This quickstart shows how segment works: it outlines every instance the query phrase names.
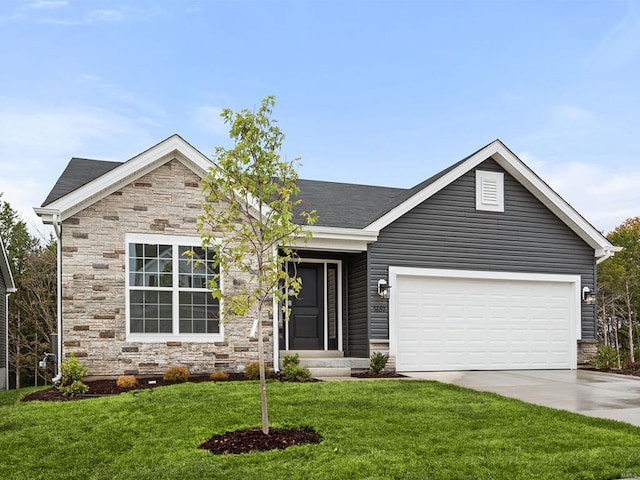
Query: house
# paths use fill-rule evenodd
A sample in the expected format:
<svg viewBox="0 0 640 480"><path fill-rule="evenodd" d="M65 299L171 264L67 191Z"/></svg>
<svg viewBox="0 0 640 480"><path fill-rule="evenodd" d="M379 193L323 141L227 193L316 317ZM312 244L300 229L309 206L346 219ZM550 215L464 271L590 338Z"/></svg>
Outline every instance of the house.
<svg viewBox="0 0 640 480"><path fill-rule="evenodd" d="M16 291L10 265L5 248L1 236L0 239L0 390L8 390L9 386L9 347L8 324L8 295Z"/></svg>
<svg viewBox="0 0 640 480"><path fill-rule="evenodd" d="M296 268L304 283L300 297L291 299L291 321L284 322L279 311L263 322L270 357L276 366L283 351L313 350L320 355L365 359L374 351L389 353L391 366L401 371L523 369L572 369L595 352L596 325L594 300L596 265L619 250L558 195L498 139L459 162L410 189L299 180L301 208L318 210L319 218L311 239L299 252L302 261ZM62 304L61 309L63 358L74 352L90 370L90 375L155 374L175 365L187 365L192 372L239 371L257 358L257 339L249 337L253 319L220 323L220 307L206 290L206 280L212 274L211 253L202 249L195 224L203 199L199 182L212 162L176 134L123 163L73 158L37 212L44 222L55 226L60 239ZM201 264L189 263L181 253L194 247Z"/></svg>

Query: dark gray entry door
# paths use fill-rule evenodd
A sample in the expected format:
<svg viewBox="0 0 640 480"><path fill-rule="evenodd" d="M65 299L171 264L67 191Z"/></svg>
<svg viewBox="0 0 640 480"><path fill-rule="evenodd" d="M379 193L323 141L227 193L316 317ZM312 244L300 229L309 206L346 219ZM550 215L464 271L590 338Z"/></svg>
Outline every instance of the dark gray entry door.
<svg viewBox="0 0 640 480"><path fill-rule="evenodd" d="M302 280L302 288L297 298L291 297L290 337L290 349L297 350L312 350L324 348L324 266L321 262L317 264L309 263L301 263L296 266L297 274Z"/></svg>

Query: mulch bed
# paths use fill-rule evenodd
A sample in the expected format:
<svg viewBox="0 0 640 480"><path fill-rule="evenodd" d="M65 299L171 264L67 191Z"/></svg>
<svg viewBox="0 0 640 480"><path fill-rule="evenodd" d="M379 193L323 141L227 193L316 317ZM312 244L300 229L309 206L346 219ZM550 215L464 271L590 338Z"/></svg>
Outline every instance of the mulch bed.
<svg viewBox="0 0 640 480"><path fill-rule="evenodd" d="M207 450L215 454L237 454L278 449L284 449L291 446L312 443L318 443L322 440L322 436L311 427L302 427L300 428L270 428L268 435L265 435L260 428L249 429L230 432L214 436L201 444L200 448Z"/></svg>
<svg viewBox="0 0 640 480"><path fill-rule="evenodd" d="M406 378L406 376L393 371L381 372L377 374L370 371L366 371L364 372L360 372L352 373L351 377L367 379L386 378Z"/></svg>
<svg viewBox="0 0 640 480"><path fill-rule="evenodd" d="M175 382L167 382L160 376L154 376L150 377L138 378L138 386L130 388L118 388L116 385L116 380L97 380L84 382L89 388L88 394L70 397L65 397L55 388L51 388L31 393L20 400L24 402L33 401L73 401L96 397L115 395L135 390L140 390L175 384ZM188 378L190 383L210 382L208 375L193 375ZM223 381L243 381L247 380L243 373L230 373L228 379ZM275 375L271 378L277 378Z"/></svg>

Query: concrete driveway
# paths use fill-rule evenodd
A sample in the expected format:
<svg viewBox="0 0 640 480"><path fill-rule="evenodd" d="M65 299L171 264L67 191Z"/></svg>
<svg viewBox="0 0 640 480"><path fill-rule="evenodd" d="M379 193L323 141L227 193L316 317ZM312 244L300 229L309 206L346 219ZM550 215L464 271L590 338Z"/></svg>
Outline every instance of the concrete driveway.
<svg viewBox="0 0 640 480"><path fill-rule="evenodd" d="M622 421L640 427L640 378L583 370L533 370L529 371L479 371L457 372L400 372L412 378L439 381L477 390L497 393L501 395L544 406L571 411L585 415Z"/></svg>

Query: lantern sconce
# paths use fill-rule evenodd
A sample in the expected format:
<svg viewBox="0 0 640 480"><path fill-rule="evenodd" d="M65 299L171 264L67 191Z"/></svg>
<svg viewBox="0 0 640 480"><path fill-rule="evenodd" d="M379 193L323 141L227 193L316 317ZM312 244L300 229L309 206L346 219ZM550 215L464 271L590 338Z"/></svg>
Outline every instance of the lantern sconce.
<svg viewBox="0 0 640 480"><path fill-rule="evenodd" d="M587 304L594 304L596 299L596 297L595 293L591 291L589 287L585 286L582 290L582 300Z"/></svg>
<svg viewBox="0 0 640 480"><path fill-rule="evenodd" d="M387 281L383 279L379 279L377 285L377 291L378 295L382 298L389 298L389 291L391 287L387 282Z"/></svg>

